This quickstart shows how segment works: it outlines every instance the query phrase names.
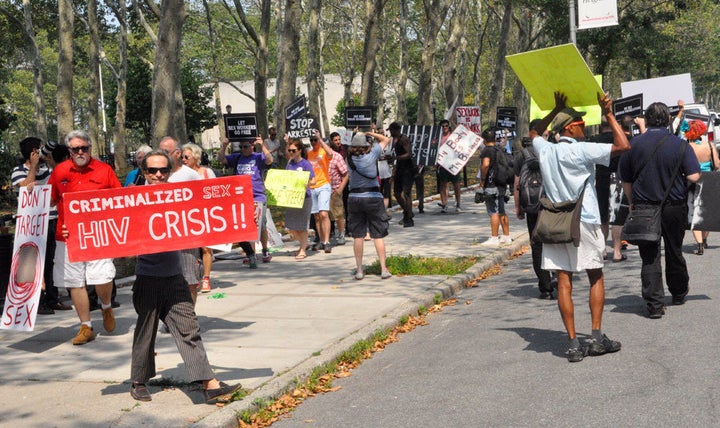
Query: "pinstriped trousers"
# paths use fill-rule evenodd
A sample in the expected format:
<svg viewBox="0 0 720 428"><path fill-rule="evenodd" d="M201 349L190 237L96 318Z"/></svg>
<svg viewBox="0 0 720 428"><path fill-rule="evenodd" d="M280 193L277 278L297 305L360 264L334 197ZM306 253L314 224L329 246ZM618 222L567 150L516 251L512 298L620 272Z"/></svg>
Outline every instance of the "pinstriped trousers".
<svg viewBox="0 0 720 428"><path fill-rule="evenodd" d="M188 285L182 275L163 277L137 275L133 288L133 303L138 317L133 340L131 370L131 381L138 383L145 383L156 375L154 351L159 319L164 321L175 341L188 373L191 382L213 379L215 377L208 360L199 332L199 327Z"/></svg>

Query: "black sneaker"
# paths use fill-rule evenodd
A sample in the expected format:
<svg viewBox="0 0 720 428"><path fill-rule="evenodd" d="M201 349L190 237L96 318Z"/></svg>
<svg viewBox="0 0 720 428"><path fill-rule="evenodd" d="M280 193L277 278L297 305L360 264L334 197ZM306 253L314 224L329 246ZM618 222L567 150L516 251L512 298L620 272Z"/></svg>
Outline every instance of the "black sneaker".
<svg viewBox="0 0 720 428"><path fill-rule="evenodd" d="M578 362L582 361L587 354L587 347L582 345L578 348L571 348L566 351L565 355L569 362Z"/></svg>
<svg viewBox="0 0 720 428"><path fill-rule="evenodd" d="M616 341L611 340L605 335L603 335L602 340L599 342L591 338L588 342L588 355L593 356L598 356L603 354L616 352L621 349L621 343Z"/></svg>
<svg viewBox="0 0 720 428"><path fill-rule="evenodd" d="M553 296L551 292L541 292L539 296L539 299L544 300L552 300L553 298Z"/></svg>
<svg viewBox="0 0 720 428"><path fill-rule="evenodd" d="M327 253L331 253L332 250L330 242L327 242L323 244L324 252Z"/></svg>
<svg viewBox="0 0 720 428"><path fill-rule="evenodd" d="M412 220L405 221L403 224L403 227L413 227L414 225L414 220L410 219Z"/></svg>
<svg viewBox="0 0 720 428"><path fill-rule="evenodd" d="M682 305L684 304L686 300L686 296L684 295L680 295L676 296L673 296L672 299L672 304L675 305Z"/></svg>
<svg viewBox="0 0 720 428"><path fill-rule="evenodd" d="M665 310L664 306L659 308L648 307L648 313L649 311L648 317L651 319L661 319L665 312Z"/></svg>
<svg viewBox="0 0 720 428"><path fill-rule="evenodd" d="M37 314L42 315L48 315L53 314L56 312L51 307L44 305L40 305L37 310Z"/></svg>

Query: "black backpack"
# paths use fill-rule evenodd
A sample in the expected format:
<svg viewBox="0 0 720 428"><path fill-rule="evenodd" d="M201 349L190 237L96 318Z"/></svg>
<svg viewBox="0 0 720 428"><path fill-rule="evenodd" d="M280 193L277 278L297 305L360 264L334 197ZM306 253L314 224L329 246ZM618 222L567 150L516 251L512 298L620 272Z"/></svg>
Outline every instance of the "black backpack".
<svg viewBox="0 0 720 428"><path fill-rule="evenodd" d="M498 186L510 185L514 185L514 172L512 155L506 152L504 148L496 146L496 152L495 161L493 165L494 175L494 184Z"/></svg>
<svg viewBox="0 0 720 428"><path fill-rule="evenodd" d="M523 159L523 163L521 167L518 186L519 200L519 205L523 212L534 213L538 213L540 208L540 199L544 194L544 190L539 161L533 148L529 147L522 150Z"/></svg>

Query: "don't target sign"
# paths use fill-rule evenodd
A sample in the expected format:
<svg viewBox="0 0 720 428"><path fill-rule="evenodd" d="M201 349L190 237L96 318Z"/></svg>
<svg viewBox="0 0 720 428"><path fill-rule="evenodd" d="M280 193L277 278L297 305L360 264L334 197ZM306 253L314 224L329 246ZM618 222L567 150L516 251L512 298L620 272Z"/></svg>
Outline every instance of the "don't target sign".
<svg viewBox="0 0 720 428"><path fill-rule="evenodd" d="M213 179L82 192L64 194L65 222L69 235L66 241L70 260L74 262L154 253L236 242L256 240L258 235L254 214L253 195L250 176L232 176Z"/></svg>
<svg viewBox="0 0 720 428"><path fill-rule="evenodd" d="M20 187L11 271L0 328L10 330L29 331L33 330L42 287L47 234L55 231L48 231L51 187L47 185L37 185L30 190L26 187Z"/></svg>

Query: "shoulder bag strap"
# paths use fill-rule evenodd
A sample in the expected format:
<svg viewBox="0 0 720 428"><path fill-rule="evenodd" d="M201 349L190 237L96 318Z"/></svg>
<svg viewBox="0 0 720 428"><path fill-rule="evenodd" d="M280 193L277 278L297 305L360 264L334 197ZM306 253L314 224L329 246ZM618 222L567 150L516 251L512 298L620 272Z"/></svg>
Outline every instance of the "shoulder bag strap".
<svg viewBox="0 0 720 428"><path fill-rule="evenodd" d="M670 191L674 184L674 182L679 172L680 167L684 160L685 153L688 143L684 141L682 143L681 156L675 168L672 178L668 187L665 192L663 199L660 205L661 210L668 198Z"/></svg>

